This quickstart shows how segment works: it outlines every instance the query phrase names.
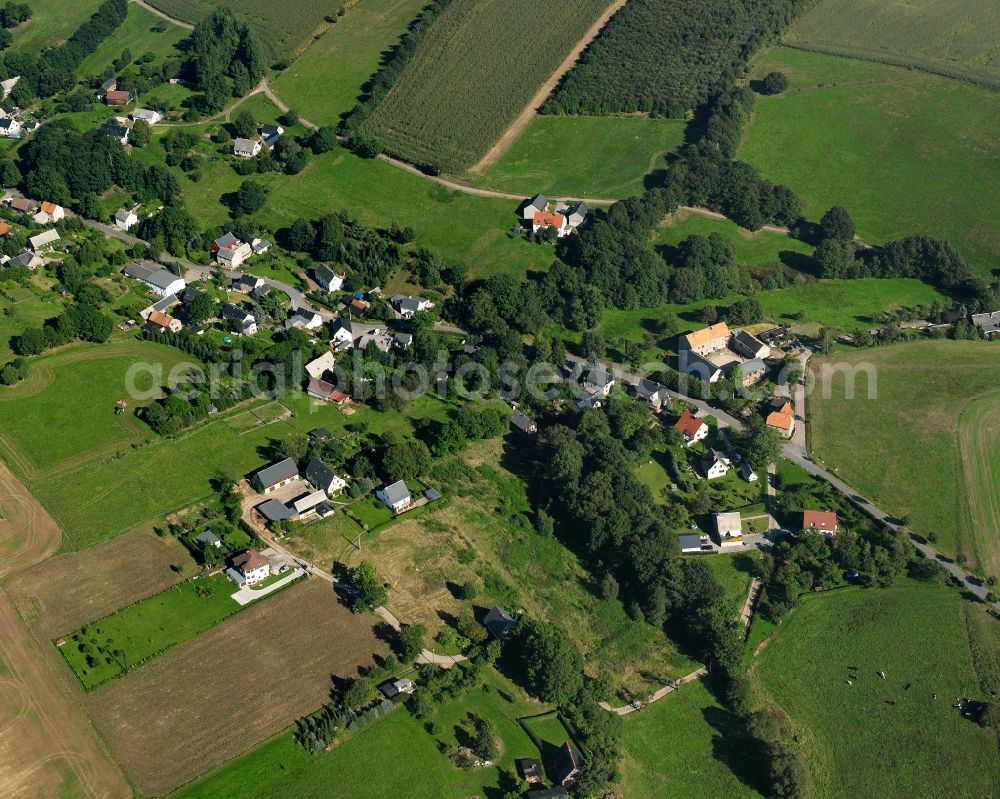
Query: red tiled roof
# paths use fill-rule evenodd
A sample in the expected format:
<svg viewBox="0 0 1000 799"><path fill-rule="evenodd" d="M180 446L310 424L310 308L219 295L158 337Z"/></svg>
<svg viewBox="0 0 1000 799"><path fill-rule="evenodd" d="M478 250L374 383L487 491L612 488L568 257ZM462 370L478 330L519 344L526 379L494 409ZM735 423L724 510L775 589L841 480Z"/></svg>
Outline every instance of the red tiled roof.
<svg viewBox="0 0 1000 799"><path fill-rule="evenodd" d="M238 555L233 558L233 566L245 573L258 569L269 564L269 561L265 557L255 550L251 549Z"/></svg>
<svg viewBox="0 0 1000 799"><path fill-rule="evenodd" d="M154 310L149 313L148 321L167 329L173 321L172 317L158 310Z"/></svg>
<svg viewBox="0 0 1000 799"><path fill-rule="evenodd" d="M112 90L107 92L106 97L106 101L111 104L125 104L129 102L131 98L130 92L123 90Z"/></svg>
<svg viewBox="0 0 1000 799"><path fill-rule="evenodd" d="M766 425L785 430L791 430L795 419L792 415L780 412L772 412L767 416Z"/></svg>
<svg viewBox="0 0 1000 799"><path fill-rule="evenodd" d="M803 513L803 529L808 530L813 529L828 532L835 532L837 527L837 514L832 511L825 511L805 510Z"/></svg>
<svg viewBox="0 0 1000 799"><path fill-rule="evenodd" d="M12 230L12 226L9 223L0 221L0 236L4 236L8 234Z"/></svg>
<svg viewBox="0 0 1000 799"><path fill-rule="evenodd" d="M565 216L561 214L545 211L539 211L534 214L533 224L537 226L549 226L558 228L562 228L565 224Z"/></svg>
<svg viewBox="0 0 1000 799"><path fill-rule="evenodd" d="M685 435L693 438L704 423L703 421L693 416L690 411L685 410L673 427Z"/></svg>
<svg viewBox="0 0 1000 799"><path fill-rule="evenodd" d="M43 201L41 204L41 210L47 214L53 214L59 206L51 202L47 201Z"/></svg>

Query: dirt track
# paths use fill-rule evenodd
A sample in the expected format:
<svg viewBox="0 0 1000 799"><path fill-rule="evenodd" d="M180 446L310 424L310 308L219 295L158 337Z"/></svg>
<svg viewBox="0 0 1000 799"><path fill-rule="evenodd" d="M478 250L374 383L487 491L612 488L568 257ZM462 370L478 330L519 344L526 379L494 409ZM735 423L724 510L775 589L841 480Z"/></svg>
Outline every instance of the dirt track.
<svg viewBox="0 0 1000 799"><path fill-rule="evenodd" d="M59 654L42 650L44 643L32 638L16 613L5 589L0 588L0 797L23 797L76 796L103 799L132 796L131 790L90 726L84 721L74 700L64 691L50 670ZM59 547L62 536L57 524L5 464L0 462L0 501L5 516L0 522L0 577L31 567L52 555Z"/></svg>

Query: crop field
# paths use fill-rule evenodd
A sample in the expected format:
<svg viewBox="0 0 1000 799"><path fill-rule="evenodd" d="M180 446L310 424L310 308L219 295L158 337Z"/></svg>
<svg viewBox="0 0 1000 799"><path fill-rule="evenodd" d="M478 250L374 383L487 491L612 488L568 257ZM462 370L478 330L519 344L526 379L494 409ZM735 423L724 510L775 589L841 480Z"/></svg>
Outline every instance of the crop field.
<svg viewBox="0 0 1000 799"><path fill-rule="evenodd" d="M917 68L950 76L1000 87L1000 53L995 47L1000 35L1000 21L994 5L986 0L953 0L947 3L924 0L885 3L880 0L821 0L786 32L783 40L791 45L838 55Z"/></svg>
<svg viewBox="0 0 1000 799"><path fill-rule="evenodd" d="M996 735L962 716L952 705L956 697L987 699L986 686L996 686L996 675L978 671L972 652L980 647L975 626L967 623L966 614L984 614L950 587L906 581L888 590L847 589L809 597L779 626L777 635L759 655L750 675L760 690L792 719L817 795L833 797L878 796L892 797L935 796L975 799L995 794L1000 777Z"/></svg>
<svg viewBox="0 0 1000 799"><path fill-rule="evenodd" d="M396 43L423 6L422 0L364 0L349 6L344 16L321 36L310 43L290 67L279 74L272 82L273 89L285 102L317 125L335 125L341 116L353 108L365 83L378 68L382 53Z"/></svg>
<svg viewBox="0 0 1000 799"><path fill-rule="evenodd" d="M437 18L395 84L362 127L364 131L382 139L388 150L416 164L434 164L443 171L457 173L475 164L499 138L610 3L606 0L584 0L574 6L571 13L547 13L541 21L537 4L524 0L509 0L503 3L477 0L452 4Z"/></svg>
<svg viewBox="0 0 1000 799"><path fill-rule="evenodd" d="M816 220L832 205L841 205L850 211L862 239L873 244L920 232L948 240L981 276L990 280L1000 252L1000 151L995 145L995 131L1000 128L1000 93L918 71L777 47L761 55L753 67L756 78L776 69L786 73L791 89L780 95L759 98L737 156L755 165L766 178L789 185L802 199L807 217Z"/></svg>
<svg viewBox="0 0 1000 799"><path fill-rule="evenodd" d="M354 615L339 604L329 584L319 580L308 580L254 605L184 645L176 647L137 671L114 681L86 696L84 702L141 793L159 796L259 744L328 700L331 676L356 677L358 667L371 664L373 655L388 652L372 631L372 617Z"/></svg>
<svg viewBox="0 0 1000 799"><path fill-rule="evenodd" d="M136 666L179 644L194 638L240 610L241 606L230 596L236 589L225 574L220 573L207 578L180 583L67 634L65 644L59 649L77 676L88 691L127 672Z"/></svg>
<svg viewBox="0 0 1000 799"><path fill-rule="evenodd" d="M42 638L50 640L69 631L112 613L126 605L170 587L183 577L170 567L179 565L184 573L192 573L196 566L185 548L173 538L161 538L149 533L131 532L81 552L65 553L49 559L13 578L8 587L22 618Z"/></svg>
<svg viewBox="0 0 1000 799"><path fill-rule="evenodd" d="M87 345L66 349L31 360L28 379L0 392L0 445L11 462L29 478L72 466L125 444L152 436L151 432L134 414L135 408L151 401L159 394L135 401L128 387L134 386L138 397L160 387L160 382L153 379L152 373L159 371L164 379L174 365L191 361L190 357L174 349L146 342L131 340L98 345ZM115 402L126 398L130 408L123 415L115 415ZM148 368L130 379L131 369L135 364L145 364Z"/></svg>
<svg viewBox="0 0 1000 799"><path fill-rule="evenodd" d="M414 228L419 242L448 259L466 264L472 277L502 272L523 276L527 270L546 270L555 256L552 246L537 245L521 237L512 238L507 234L518 222L517 201L477 197L453 191L377 159L363 160L342 147L313 159L299 176L259 175L256 179L272 188L267 205L259 216L263 224L276 228L290 225L298 217L315 218L342 208L363 223L382 227L391 222ZM229 209L219 201L222 195L236 191L244 179L235 173L225 158L206 164L200 180L194 183L177 170L186 206L207 225L224 225L230 223ZM216 154L206 143L201 151L210 158Z"/></svg>
<svg viewBox="0 0 1000 799"><path fill-rule="evenodd" d="M844 371L835 372L829 380L829 397L820 389L814 390L809 401L811 447L815 457L887 512L900 517L908 515L910 528L923 535L935 533L938 548L950 554L962 554L991 573L1000 574L1000 541L997 526L973 524L973 519L987 520L995 515L999 480L995 410L1000 406L1000 351L990 342L928 341L839 354L831 362L848 366L872 364L877 374L877 399L868 399L868 378L860 371L854 383L855 400L846 398L848 382ZM864 418L864 446L858 446L858 419ZM825 359L811 365L821 381Z"/></svg>
<svg viewBox="0 0 1000 799"><path fill-rule="evenodd" d="M558 196L617 199L639 194L644 188L643 179L648 173L665 166L664 156L678 149L684 140L687 123L679 120L639 117L600 117L536 116L517 140L490 168L473 180L476 185L503 191L524 193L527 197L537 192Z"/></svg>
<svg viewBox="0 0 1000 799"><path fill-rule="evenodd" d="M80 75L100 75L111 69L113 61L126 49L131 52L133 59L138 59L147 53L152 53L158 60L173 55L181 55L176 45L189 35L189 31L167 22L141 6L131 3L124 23L83 60L78 69ZM161 25L166 29L161 31Z"/></svg>
<svg viewBox="0 0 1000 799"><path fill-rule="evenodd" d="M399 709L337 745L333 750L310 757L285 733L233 762L206 778L172 795L171 799L215 799L238 796L247 799L297 799L320 796L336 799L381 799L392 796L436 797L453 796L501 796L510 786L501 772L512 773L516 757L538 757L538 751L517 722L519 715L539 712L542 708L518 688L494 672L487 671L483 682L490 690L475 689L462 698L438 706L432 719L444 731L435 738L406 709ZM458 769L437 746L455 747L454 728L471 712L494 721L503 751L496 765L484 768Z"/></svg>
<svg viewBox="0 0 1000 799"><path fill-rule="evenodd" d="M625 717L622 741L625 756L622 763L623 780L619 792L630 799L658 799L667 796L677 799L700 799L711 796L758 799L761 795L741 781L729 764L740 760L740 744L733 738L737 734L735 717L720 705L701 680L696 680L640 711Z"/></svg>
<svg viewBox="0 0 1000 799"><path fill-rule="evenodd" d="M210 14L215 7L226 6L248 21L275 55L286 55L292 53L311 35L324 25L324 16L335 14L338 7L322 0L307 0L291 5L262 0L153 0L149 4L175 18L191 23L196 23Z"/></svg>

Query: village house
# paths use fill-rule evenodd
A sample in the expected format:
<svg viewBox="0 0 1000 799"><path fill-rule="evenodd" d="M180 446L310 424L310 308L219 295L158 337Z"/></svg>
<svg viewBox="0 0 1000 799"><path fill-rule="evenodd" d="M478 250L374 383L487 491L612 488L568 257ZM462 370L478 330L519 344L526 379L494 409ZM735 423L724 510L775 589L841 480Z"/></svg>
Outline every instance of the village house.
<svg viewBox="0 0 1000 799"><path fill-rule="evenodd" d="M589 208L586 202L581 201L570 207L566 213L567 220L571 228L575 229L581 227L585 222L589 212Z"/></svg>
<svg viewBox="0 0 1000 799"><path fill-rule="evenodd" d="M416 687L415 683L409 678L402 678L394 680L387 681L379 686L380 691L387 699L395 699L399 697L413 694Z"/></svg>
<svg viewBox="0 0 1000 799"><path fill-rule="evenodd" d="M581 754L577 748L571 741L567 741L560 748L555 758L554 765L556 783L563 786L572 785L578 780L583 768L583 760Z"/></svg>
<svg viewBox="0 0 1000 799"><path fill-rule="evenodd" d="M241 328L237 332L243 335L253 335L258 331L258 327L255 316L244 307L231 303L227 303L222 306L221 315L222 319L234 322Z"/></svg>
<svg viewBox="0 0 1000 799"><path fill-rule="evenodd" d="M990 338L1000 333L1000 311L972 314L970 318L971 323L981 331L986 338Z"/></svg>
<svg viewBox="0 0 1000 799"><path fill-rule="evenodd" d="M703 477L709 480L716 479L724 476L728 473L731 463L730 459L716 450L712 449L699 460L698 465Z"/></svg>
<svg viewBox="0 0 1000 799"><path fill-rule="evenodd" d="M50 229L29 238L29 242L32 250L37 254L50 250L60 238L58 231L54 229Z"/></svg>
<svg viewBox="0 0 1000 799"><path fill-rule="evenodd" d="M740 470L741 477L748 482L754 482L758 480L758 475L748 463L744 462L741 467Z"/></svg>
<svg viewBox="0 0 1000 799"><path fill-rule="evenodd" d="M812 531L819 532L828 536L834 536L837 532L838 518L836 512L830 511L803 510L802 530L807 531Z"/></svg>
<svg viewBox="0 0 1000 799"><path fill-rule="evenodd" d="M138 224L139 220L137 215L134 209L119 208L116 212L114 218L114 223L117 228L124 231L129 231Z"/></svg>
<svg viewBox="0 0 1000 799"><path fill-rule="evenodd" d="M522 217L524 221L532 221L536 213L544 211L548 208L548 200L543 194L537 194L526 202L522 208Z"/></svg>
<svg viewBox="0 0 1000 799"><path fill-rule="evenodd" d="M527 799L569 799L570 795L567 789L561 786L556 787L531 790L525 795Z"/></svg>
<svg viewBox="0 0 1000 799"><path fill-rule="evenodd" d="M781 398L774 398L768 406L769 411L766 420L766 425L776 430L785 438L791 438L794 432L795 424L795 420L793 406L788 401Z"/></svg>
<svg viewBox="0 0 1000 799"><path fill-rule="evenodd" d="M726 349L731 336L730 329L724 321L679 337L679 349L687 351L705 357L717 351Z"/></svg>
<svg viewBox="0 0 1000 799"><path fill-rule="evenodd" d="M262 146L266 148L270 151L273 150L280 137L284 134L284 129L278 125L270 124L262 124L259 129Z"/></svg>
<svg viewBox="0 0 1000 799"><path fill-rule="evenodd" d="M520 758L515 760L515 767L519 777L526 782L530 784L537 784L541 783L544 775L542 764L540 760L532 758Z"/></svg>
<svg viewBox="0 0 1000 799"><path fill-rule="evenodd" d="M291 505L294 512L293 520L297 520L314 513L318 513L322 510L321 506L325 503L327 496L325 492L320 490L316 490L302 495L292 500Z"/></svg>
<svg viewBox="0 0 1000 799"><path fill-rule="evenodd" d="M260 141L256 139L238 138L234 139L233 148L234 155L245 158L251 158L256 156L260 153L262 146Z"/></svg>
<svg viewBox="0 0 1000 799"><path fill-rule="evenodd" d="M253 549L252 549L235 556L232 560L232 567L227 570L227 575L241 589L261 582L270 576L270 564L265 556Z"/></svg>
<svg viewBox="0 0 1000 799"><path fill-rule="evenodd" d="M237 268L252 255L252 249L250 245L238 239L232 232L228 232L212 242L211 250L219 264L232 269Z"/></svg>
<svg viewBox="0 0 1000 799"><path fill-rule="evenodd" d="M270 524L292 520L295 515L295 511L284 503L272 498L267 500L256 507L257 512Z"/></svg>
<svg viewBox="0 0 1000 799"><path fill-rule="evenodd" d="M305 474L306 480L318 490L329 496L333 496L347 487L347 481L336 473L323 461L316 457L312 457L309 462Z"/></svg>
<svg viewBox="0 0 1000 799"><path fill-rule="evenodd" d="M9 267L16 267L23 266L31 269L35 269L44 264L44 260L39 256L29 250L26 250L9 260L6 265Z"/></svg>
<svg viewBox="0 0 1000 799"><path fill-rule="evenodd" d="M483 624L494 639L501 640L507 637L513 630L516 625L516 620L503 608L499 606L493 606L484 618Z"/></svg>
<svg viewBox="0 0 1000 799"><path fill-rule="evenodd" d="M409 295L397 294L390 297L390 303L395 310L405 319L410 319L418 312L427 310L433 307L433 303L422 297Z"/></svg>
<svg viewBox="0 0 1000 799"><path fill-rule="evenodd" d="M310 377L315 379L322 378L325 373L333 369L335 365L335 357L332 351L327 351L305 365L305 370Z"/></svg>
<svg viewBox="0 0 1000 799"><path fill-rule="evenodd" d="M320 379L313 378L308 381L307 388L307 395L315 399L333 403L339 407L349 404L351 400L350 396L344 392L338 389L332 384Z"/></svg>
<svg viewBox="0 0 1000 799"><path fill-rule="evenodd" d="M296 328L311 331L319 330L323 325L323 318L317 313L307 309L296 309L284 323L284 328L289 329Z"/></svg>
<svg viewBox="0 0 1000 799"><path fill-rule="evenodd" d="M762 380L767 371L767 367L764 361L759 358L752 358L734 365L730 371L739 375L738 381L740 385L745 386L753 385Z"/></svg>
<svg viewBox="0 0 1000 799"><path fill-rule="evenodd" d="M356 313L362 315L366 315L371 304L357 296L353 296L344 302L350 314Z"/></svg>
<svg viewBox="0 0 1000 799"><path fill-rule="evenodd" d="M0 237L6 236L13 230L13 226L9 223L5 221L0 220Z"/></svg>
<svg viewBox="0 0 1000 799"><path fill-rule="evenodd" d="M12 209L28 215L32 215L36 212L37 208L36 204L32 201L26 198L18 196L9 198L9 204Z"/></svg>
<svg viewBox="0 0 1000 799"><path fill-rule="evenodd" d="M160 331L167 331L177 333L183 328L181 321L165 313L158 310L154 310L149 313L146 321L149 326Z"/></svg>
<svg viewBox="0 0 1000 799"><path fill-rule="evenodd" d="M723 548L743 545L742 524L742 520L739 512L725 512L714 514L715 527L719 545Z"/></svg>
<svg viewBox="0 0 1000 799"><path fill-rule="evenodd" d="M47 201L41 202L39 211L34 218L35 222L43 225L57 222L65 218L65 212L63 207L57 204Z"/></svg>
<svg viewBox="0 0 1000 799"><path fill-rule="evenodd" d="M267 284L263 278L253 275L242 273L233 281L232 288L236 291L245 294L249 294L254 290Z"/></svg>
<svg viewBox="0 0 1000 799"><path fill-rule="evenodd" d="M329 292L338 291L342 289L346 281L346 275L339 274L326 263L318 263L314 269L314 278L316 282L320 287Z"/></svg>
<svg viewBox="0 0 1000 799"><path fill-rule="evenodd" d="M194 538L194 543L204 550L210 547L218 549L222 547L222 541L220 537L210 530L206 530Z"/></svg>
<svg viewBox="0 0 1000 799"><path fill-rule="evenodd" d="M155 110L142 108L137 108L132 111L131 116L134 121L142 120L151 126L156 124L161 121L163 117L161 113Z"/></svg>
<svg viewBox="0 0 1000 799"><path fill-rule="evenodd" d="M696 417L688 410L684 410L680 417L674 425L674 429L679 431L687 446L707 438L709 433L709 427L703 420Z"/></svg>
<svg viewBox="0 0 1000 799"><path fill-rule="evenodd" d="M0 121L0 135L10 138L19 138L21 131L21 124L15 117L5 116Z"/></svg>
<svg viewBox="0 0 1000 799"><path fill-rule="evenodd" d="M514 428L527 435L537 433L538 429L537 423L518 409L514 408L511 417L511 423Z"/></svg>
<svg viewBox="0 0 1000 799"><path fill-rule="evenodd" d="M399 349L406 350L412 346L413 338L413 334L406 332L398 332L394 334L393 341L393 345Z"/></svg>
<svg viewBox="0 0 1000 799"><path fill-rule="evenodd" d="M697 377L701 380L710 383L715 383L723 377L724 371L719 365L695 352L682 350L679 354L679 365L680 371Z"/></svg>
<svg viewBox="0 0 1000 799"><path fill-rule="evenodd" d="M648 402L653 412L658 414L665 405L669 405L670 401L670 395L667 388L655 382L642 377L635 386L635 395L637 399Z"/></svg>
<svg viewBox="0 0 1000 799"><path fill-rule="evenodd" d="M572 232L567 218L564 214L546 211L540 211L536 213L532 219L532 232L536 233L541 230L550 228L555 230L558 238L562 238Z"/></svg>
<svg viewBox="0 0 1000 799"><path fill-rule="evenodd" d="M271 243L269 240L258 238L253 238L250 243L254 254L265 254L271 249Z"/></svg>
<svg viewBox="0 0 1000 799"><path fill-rule="evenodd" d="M401 480L377 490L376 494L379 499L396 514L403 512L412 502L412 498L409 490L404 481Z"/></svg>
<svg viewBox="0 0 1000 799"><path fill-rule="evenodd" d="M251 479L252 483L259 493L271 493L299 478L298 468L294 460L289 457L283 460L265 467L254 474Z"/></svg>
<svg viewBox="0 0 1000 799"><path fill-rule="evenodd" d="M118 89L116 83L116 88L110 90L105 93L104 98L106 104L116 106L126 106L133 102L133 96L131 92L127 90Z"/></svg>
<svg viewBox="0 0 1000 799"><path fill-rule="evenodd" d="M336 350L339 351L350 349L354 346L355 339L352 324L347 320L339 317L332 322L331 329L330 345Z"/></svg>
<svg viewBox="0 0 1000 799"><path fill-rule="evenodd" d="M124 121L118 118L105 122L99 129L117 139L123 146L128 145L131 132L130 126L123 123Z"/></svg>

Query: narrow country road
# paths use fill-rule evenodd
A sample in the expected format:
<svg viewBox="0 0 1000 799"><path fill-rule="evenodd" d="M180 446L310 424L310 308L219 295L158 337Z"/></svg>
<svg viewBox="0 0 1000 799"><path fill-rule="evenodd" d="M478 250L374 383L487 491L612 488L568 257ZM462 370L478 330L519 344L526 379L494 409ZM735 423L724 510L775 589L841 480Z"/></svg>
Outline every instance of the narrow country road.
<svg viewBox="0 0 1000 799"><path fill-rule="evenodd" d="M164 12L156 8L143 0L129 0L158 17L176 26L186 30L194 30L194 25L171 16Z"/></svg>

